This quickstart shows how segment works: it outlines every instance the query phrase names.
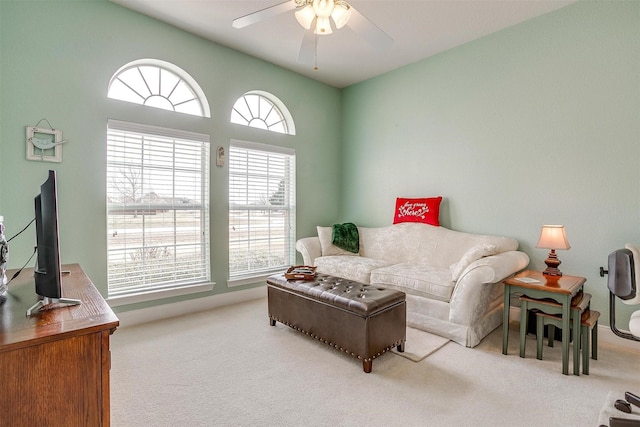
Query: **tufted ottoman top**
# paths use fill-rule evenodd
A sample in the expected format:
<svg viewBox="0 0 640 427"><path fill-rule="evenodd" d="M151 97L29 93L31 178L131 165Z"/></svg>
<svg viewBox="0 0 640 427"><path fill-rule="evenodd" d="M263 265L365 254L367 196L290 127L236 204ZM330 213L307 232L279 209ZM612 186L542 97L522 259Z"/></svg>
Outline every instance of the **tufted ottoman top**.
<svg viewBox="0 0 640 427"><path fill-rule="evenodd" d="M317 273L314 280L287 280L283 273L268 277L266 281L269 285L287 290L333 306L341 308L351 312L367 316L394 305L405 300L405 293L400 291L385 288L378 285L370 285L321 273Z"/></svg>

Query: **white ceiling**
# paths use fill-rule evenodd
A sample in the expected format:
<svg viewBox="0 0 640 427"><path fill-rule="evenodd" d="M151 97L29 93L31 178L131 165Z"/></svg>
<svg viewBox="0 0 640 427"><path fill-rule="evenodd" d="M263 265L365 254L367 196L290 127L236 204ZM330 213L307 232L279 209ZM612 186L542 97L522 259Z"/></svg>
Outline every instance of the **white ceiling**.
<svg viewBox="0 0 640 427"><path fill-rule="evenodd" d="M110 0L113 2L170 24L205 38L336 87L342 88L428 57L513 25L571 4L577 0L348 0L354 8L394 39L392 48L385 50L374 48L348 26L327 35L318 37L317 58L318 71L313 69L313 65L298 63L297 58L305 30L297 23L292 10L241 29L232 28L233 19L283 2L283 0Z"/></svg>

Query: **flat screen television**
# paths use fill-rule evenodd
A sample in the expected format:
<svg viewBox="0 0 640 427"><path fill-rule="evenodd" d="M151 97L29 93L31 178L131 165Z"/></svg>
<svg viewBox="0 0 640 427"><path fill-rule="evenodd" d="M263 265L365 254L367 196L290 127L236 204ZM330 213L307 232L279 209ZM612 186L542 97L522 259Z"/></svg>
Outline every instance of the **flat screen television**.
<svg viewBox="0 0 640 427"><path fill-rule="evenodd" d="M50 169L47 180L40 186L40 193L34 198L35 211L37 259L34 274L36 294L40 297L39 301L26 312L28 316L39 311L44 307L53 308L52 304L75 305L80 304L79 300L63 298L62 291L62 272L60 258L58 219L57 187L56 172Z"/></svg>

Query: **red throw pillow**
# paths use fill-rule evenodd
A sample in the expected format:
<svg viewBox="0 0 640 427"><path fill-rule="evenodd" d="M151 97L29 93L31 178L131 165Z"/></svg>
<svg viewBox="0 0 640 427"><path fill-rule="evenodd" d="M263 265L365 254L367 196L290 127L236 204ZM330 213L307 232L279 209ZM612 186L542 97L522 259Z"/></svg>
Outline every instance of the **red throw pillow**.
<svg viewBox="0 0 640 427"><path fill-rule="evenodd" d="M431 198L397 198L396 202L394 218L393 224L405 222L418 222L425 223L436 226L439 226L439 210L442 196Z"/></svg>

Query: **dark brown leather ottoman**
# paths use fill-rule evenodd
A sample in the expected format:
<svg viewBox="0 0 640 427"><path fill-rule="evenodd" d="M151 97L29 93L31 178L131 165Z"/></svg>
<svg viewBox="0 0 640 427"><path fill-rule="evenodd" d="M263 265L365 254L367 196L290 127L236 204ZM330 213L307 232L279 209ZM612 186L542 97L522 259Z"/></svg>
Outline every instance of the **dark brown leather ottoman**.
<svg viewBox="0 0 640 427"><path fill-rule="evenodd" d="M371 372L373 359L394 347L403 352L406 339L406 314L405 293L398 291L361 283L320 273L312 280L287 280L283 274L268 276L268 308L270 323L274 327L277 321L282 323L362 360L364 372Z"/></svg>

